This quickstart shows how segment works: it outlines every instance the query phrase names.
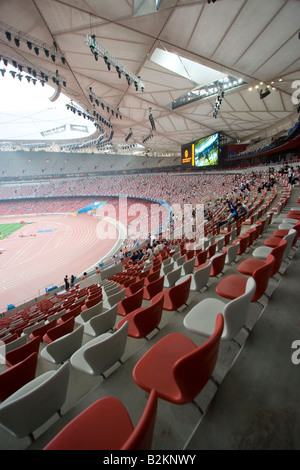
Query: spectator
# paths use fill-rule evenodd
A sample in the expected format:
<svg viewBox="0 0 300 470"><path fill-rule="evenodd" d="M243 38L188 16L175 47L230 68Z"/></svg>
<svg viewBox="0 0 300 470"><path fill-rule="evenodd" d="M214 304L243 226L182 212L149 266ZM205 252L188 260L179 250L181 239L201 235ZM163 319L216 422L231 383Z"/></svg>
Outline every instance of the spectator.
<svg viewBox="0 0 300 470"><path fill-rule="evenodd" d="M66 290L68 290L70 286L68 275L66 275L64 279L65 287Z"/></svg>

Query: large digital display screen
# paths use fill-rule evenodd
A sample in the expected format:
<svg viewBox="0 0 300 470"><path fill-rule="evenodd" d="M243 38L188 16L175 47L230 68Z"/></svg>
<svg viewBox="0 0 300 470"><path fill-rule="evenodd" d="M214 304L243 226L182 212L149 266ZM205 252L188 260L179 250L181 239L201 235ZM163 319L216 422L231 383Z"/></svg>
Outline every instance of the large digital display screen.
<svg viewBox="0 0 300 470"><path fill-rule="evenodd" d="M199 167L199 168L208 166L217 165L219 158L219 133L216 133L209 136L197 140L192 143L182 146L182 165L189 167Z"/></svg>

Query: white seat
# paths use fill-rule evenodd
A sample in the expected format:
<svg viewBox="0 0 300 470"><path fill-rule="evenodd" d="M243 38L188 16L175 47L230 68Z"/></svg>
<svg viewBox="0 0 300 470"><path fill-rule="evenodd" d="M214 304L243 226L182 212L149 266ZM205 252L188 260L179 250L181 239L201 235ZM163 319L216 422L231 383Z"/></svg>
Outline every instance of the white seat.
<svg viewBox="0 0 300 470"><path fill-rule="evenodd" d="M56 413L60 413L63 405L66 399L69 377L70 368L69 363L64 363L59 369L46 372L28 383L6 399L0 405L0 421L1 425L17 438L22 438L28 436L33 438L32 433L46 422Z"/></svg>
<svg viewBox="0 0 300 470"><path fill-rule="evenodd" d="M10 343L5 344L5 347L6 353L19 347L25 344L26 344L27 340L27 336L25 335L23 336L21 336L13 341L9 342ZM1 342L1 338L0 340Z"/></svg>
<svg viewBox="0 0 300 470"><path fill-rule="evenodd" d="M104 376L104 372L111 368L118 361L122 363L121 359L125 350L127 340L128 326L128 322L125 322L120 329L112 333L105 333L88 342L72 355L70 359L71 365L76 369L93 376L100 375Z"/></svg>
<svg viewBox="0 0 300 470"><path fill-rule="evenodd" d="M238 253L239 247L239 243L236 243L238 244L228 246L227 249L225 260L225 264L227 265L231 265L236 260Z"/></svg>
<svg viewBox="0 0 300 470"><path fill-rule="evenodd" d="M166 276L165 274L164 283L164 287L169 288L169 287L173 287L180 278L181 276L181 272L182 268L180 265L179 267L174 269L169 273Z"/></svg>
<svg viewBox="0 0 300 470"><path fill-rule="evenodd" d="M262 246L257 248L253 251L252 256L257 259L266 260L266 259L273 249L274 248L266 246ZM289 257L289 254L291 250L293 241L296 235L296 230L292 229L289 232L283 239L287 241L287 245L282 259L284 260Z"/></svg>
<svg viewBox="0 0 300 470"><path fill-rule="evenodd" d="M118 304L115 304L112 308L101 313L96 316L91 318L89 321L84 324L84 333L90 336L96 337L113 329L116 321L117 316Z"/></svg>
<svg viewBox="0 0 300 470"><path fill-rule="evenodd" d="M161 275L165 275L172 271L174 268L174 262L171 262L164 266L162 264L161 271Z"/></svg>
<svg viewBox="0 0 300 470"><path fill-rule="evenodd" d="M82 343L83 336L84 330L84 326L80 325L71 332L65 335L46 345L41 351L41 357L50 362L57 364L61 364L69 359L75 351L76 351L81 347Z"/></svg>
<svg viewBox="0 0 300 470"><path fill-rule="evenodd" d="M233 340L245 325L250 304L256 288L256 282L251 276L247 281L245 293L239 297L226 303L216 298L207 298L197 304L185 317L183 323L186 329L190 331L205 337L210 337L214 331L216 318L219 313L222 313L224 317L224 329L221 338L223 340Z"/></svg>
<svg viewBox="0 0 300 470"><path fill-rule="evenodd" d="M288 218L284 218L282 221L282 223L292 224L295 225L298 221L299 223L299 219Z"/></svg>
<svg viewBox="0 0 300 470"><path fill-rule="evenodd" d="M192 274L194 271L196 258L194 257L189 260L185 262L184 263L182 266L181 275L183 276L188 274Z"/></svg>
<svg viewBox="0 0 300 470"><path fill-rule="evenodd" d="M84 324L88 321L93 317L98 315L102 312L103 308L103 302L102 300L95 305L87 309L82 311L76 318L75 316L75 323L78 324Z"/></svg>
<svg viewBox="0 0 300 470"><path fill-rule="evenodd" d="M180 252L178 251L174 253L172 257L173 262L177 261L178 260L180 256Z"/></svg>
<svg viewBox="0 0 300 470"><path fill-rule="evenodd" d="M108 299L103 300L103 308L107 308L109 309L119 302L125 298L126 289L125 288L120 291L108 297L106 298Z"/></svg>
<svg viewBox="0 0 300 470"><path fill-rule="evenodd" d="M191 283L190 290L193 291L200 291L206 286L208 282L210 277L211 262L209 259L207 262L207 266L204 266L204 267L197 270L192 274L181 277L176 283L176 285L177 285L183 282L189 277L191 276Z"/></svg>
<svg viewBox="0 0 300 470"><path fill-rule="evenodd" d="M116 284L113 286L108 288L104 288L103 291L103 299L106 299L111 296L121 291L120 285L116 285Z"/></svg>
<svg viewBox="0 0 300 470"><path fill-rule="evenodd" d="M216 239L216 243L217 243L216 247L216 251L218 252L222 251L224 243L225 236L223 235L221 236L217 236L220 237Z"/></svg>
<svg viewBox="0 0 300 470"><path fill-rule="evenodd" d="M165 266L173 262L172 257L168 257L170 258L165 258L167 259L163 260L162 265Z"/></svg>
<svg viewBox="0 0 300 470"><path fill-rule="evenodd" d="M230 243L231 243L235 240L236 236L237 229L236 228L232 228L230 238Z"/></svg>
<svg viewBox="0 0 300 470"><path fill-rule="evenodd" d="M179 267L179 266L181 267L185 261L186 256L184 255L179 257L178 257L175 263L175 266L173 267Z"/></svg>

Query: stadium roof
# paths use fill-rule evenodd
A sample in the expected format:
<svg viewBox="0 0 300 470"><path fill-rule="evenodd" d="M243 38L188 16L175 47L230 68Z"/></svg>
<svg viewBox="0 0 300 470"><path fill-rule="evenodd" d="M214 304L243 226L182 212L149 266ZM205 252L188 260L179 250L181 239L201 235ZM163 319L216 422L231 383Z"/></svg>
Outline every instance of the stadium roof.
<svg viewBox="0 0 300 470"><path fill-rule="evenodd" d="M42 129L46 134L64 125L70 125L78 115L78 110L96 118L102 128L99 132L116 146L138 143L156 152L180 152L181 145L218 131L225 133L232 141L248 142L254 138L291 127L297 115L295 99L295 81L300 80L299 31L300 1L295 0L218 0L210 3L206 0L11 0L0 3L0 69L6 70L6 61L17 70L14 80L24 85L24 99L26 81L33 88L48 79L47 84L52 87L52 95L48 97L49 105L55 107L64 94L76 109L67 110L71 117L60 117ZM223 87L224 96L215 117L215 108L220 83ZM75 124L84 125L82 116ZM263 99L260 95L261 91L267 95Z"/></svg>

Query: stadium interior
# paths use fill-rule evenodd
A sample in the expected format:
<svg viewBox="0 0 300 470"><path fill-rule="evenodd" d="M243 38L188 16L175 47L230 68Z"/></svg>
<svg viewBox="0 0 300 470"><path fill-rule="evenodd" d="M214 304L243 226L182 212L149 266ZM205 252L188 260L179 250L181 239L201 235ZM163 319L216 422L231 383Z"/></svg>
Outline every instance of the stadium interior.
<svg viewBox="0 0 300 470"><path fill-rule="evenodd" d="M299 1L293 0L75 0L13 0L0 3L0 190L0 450L144 450L169 455L195 455L202 450L298 450L300 446L300 415L297 392L300 386L298 350L300 346L299 295L300 262L300 122ZM47 276L47 262L40 265L43 276L30 292L13 285L8 269L22 270L21 256L12 245L27 236L26 225L44 218L49 241L61 223L73 222L75 231L87 226L74 257L82 263L71 285L60 274ZM102 224L116 228L116 238L104 254L90 262L84 237ZM21 100L12 106L13 96L3 91L6 80L21 91ZM49 108L39 109L38 91L45 93ZM30 93L29 105L21 109Z"/></svg>

